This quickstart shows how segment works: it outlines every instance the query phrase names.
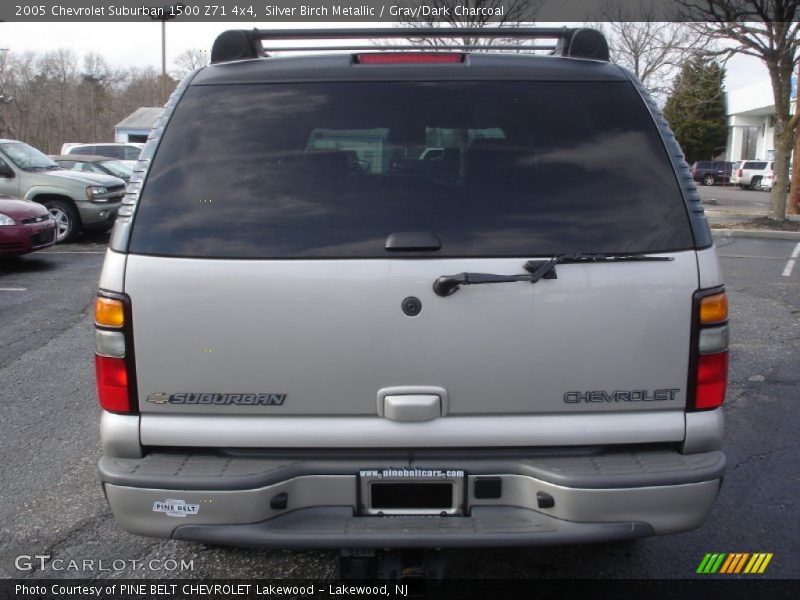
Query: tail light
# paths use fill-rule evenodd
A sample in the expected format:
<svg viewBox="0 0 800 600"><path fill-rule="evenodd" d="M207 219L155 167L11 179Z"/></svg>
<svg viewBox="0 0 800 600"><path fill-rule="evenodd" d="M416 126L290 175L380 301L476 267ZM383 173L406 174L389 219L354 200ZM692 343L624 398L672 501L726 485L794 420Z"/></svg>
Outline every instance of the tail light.
<svg viewBox="0 0 800 600"><path fill-rule="evenodd" d="M95 360L98 394L101 407L106 410L114 412L129 413L131 408L130 397L128 389L127 367L123 358L106 357L95 354Z"/></svg>
<svg viewBox="0 0 800 600"><path fill-rule="evenodd" d="M137 413L136 402L137 398L131 320L130 300L127 295L100 291L95 303L95 362L98 396L101 407L105 410L118 413Z"/></svg>
<svg viewBox="0 0 800 600"><path fill-rule="evenodd" d="M690 356L687 409L694 411L715 409L723 404L727 385L729 332L728 325L728 302L723 288L696 291L694 298L692 346Z"/></svg>
<svg viewBox="0 0 800 600"><path fill-rule="evenodd" d="M743 169L741 168L739 168L737 172L737 177L740 177L740 179L743 175Z"/></svg>

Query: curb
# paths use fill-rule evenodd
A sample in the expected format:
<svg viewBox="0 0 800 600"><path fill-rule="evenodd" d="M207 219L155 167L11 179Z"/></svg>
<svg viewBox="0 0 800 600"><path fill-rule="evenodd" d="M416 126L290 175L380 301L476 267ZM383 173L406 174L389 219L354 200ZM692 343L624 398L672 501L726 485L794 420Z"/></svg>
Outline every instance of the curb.
<svg viewBox="0 0 800 600"><path fill-rule="evenodd" d="M800 232L750 229L717 229L711 228L712 236L727 237L742 237L768 239L791 240L796 240L800 241Z"/></svg>

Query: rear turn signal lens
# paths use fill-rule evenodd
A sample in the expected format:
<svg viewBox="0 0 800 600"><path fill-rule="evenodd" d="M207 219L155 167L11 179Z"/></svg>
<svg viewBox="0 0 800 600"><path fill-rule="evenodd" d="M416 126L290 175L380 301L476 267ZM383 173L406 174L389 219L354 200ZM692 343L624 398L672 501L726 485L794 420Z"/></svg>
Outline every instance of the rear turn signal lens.
<svg viewBox="0 0 800 600"><path fill-rule="evenodd" d="M728 305L727 298L724 292L702 298L700 302L700 324L709 324L722 322L728 320Z"/></svg>
<svg viewBox="0 0 800 600"><path fill-rule="evenodd" d="M383 53L359 54L355 56L356 62L362 64L421 64L444 63L458 63L463 61L463 55L458 53L420 52L393 53L388 52Z"/></svg>
<svg viewBox="0 0 800 600"><path fill-rule="evenodd" d="M728 352L699 356L697 367L696 391L694 408L701 410L713 409L722 405L725 396L728 367Z"/></svg>
<svg viewBox="0 0 800 600"><path fill-rule="evenodd" d="M119 328L124 325L124 307L122 301L104 297L97 297L95 304L95 321L97 325L109 327Z"/></svg>
<svg viewBox="0 0 800 600"><path fill-rule="evenodd" d="M124 359L107 357L95 355L95 360L98 394L100 404L103 409L115 412L130 412L130 403L128 393L128 381L126 364Z"/></svg>

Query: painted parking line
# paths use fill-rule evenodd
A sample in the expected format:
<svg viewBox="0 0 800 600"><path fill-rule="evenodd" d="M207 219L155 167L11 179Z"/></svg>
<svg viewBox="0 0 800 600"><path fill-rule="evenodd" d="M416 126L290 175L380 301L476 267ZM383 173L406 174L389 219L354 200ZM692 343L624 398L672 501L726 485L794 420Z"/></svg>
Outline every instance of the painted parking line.
<svg viewBox="0 0 800 600"><path fill-rule="evenodd" d="M800 241L795 247L791 255L791 257L787 262L782 275L786 277L791 276L793 270L797 259L800 254Z"/></svg>
<svg viewBox="0 0 800 600"><path fill-rule="evenodd" d="M44 254L105 254L105 251L56 251L44 250L39 253Z"/></svg>
<svg viewBox="0 0 800 600"><path fill-rule="evenodd" d="M0 291L27 291L27 288L21 287L0 287Z"/></svg>
<svg viewBox="0 0 800 600"><path fill-rule="evenodd" d="M774 256L756 255L734 254L726 254L718 253L718 257L723 258L750 259L781 261L785 260L784 257Z"/></svg>

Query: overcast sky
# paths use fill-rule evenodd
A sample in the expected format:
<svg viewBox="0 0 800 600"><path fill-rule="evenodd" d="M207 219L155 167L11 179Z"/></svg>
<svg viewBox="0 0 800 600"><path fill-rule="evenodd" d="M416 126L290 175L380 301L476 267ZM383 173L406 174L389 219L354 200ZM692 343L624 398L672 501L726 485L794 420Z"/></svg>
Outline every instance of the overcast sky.
<svg viewBox="0 0 800 600"><path fill-rule="evenodd" d="M7 48L13 52L35 51L64 48L71 49L80 57L89 52L96 52L103 56L109 65L120 67L149 65L160 71L161 65L161 26L159 22L135 23L16 23L0 22L0 48ZM209 51L216 35L227 29L267 28L344 27L375 26L369 23L259 23L190 23L175 21L166 24L167 60L167 71L173 68L173 59L186 49L197 49ZM766 70L758 59L745 56L736 56L728 63L726 88L730 91L756 82L769 80ZM377 25L386 28L386 23Z"/></svg>

